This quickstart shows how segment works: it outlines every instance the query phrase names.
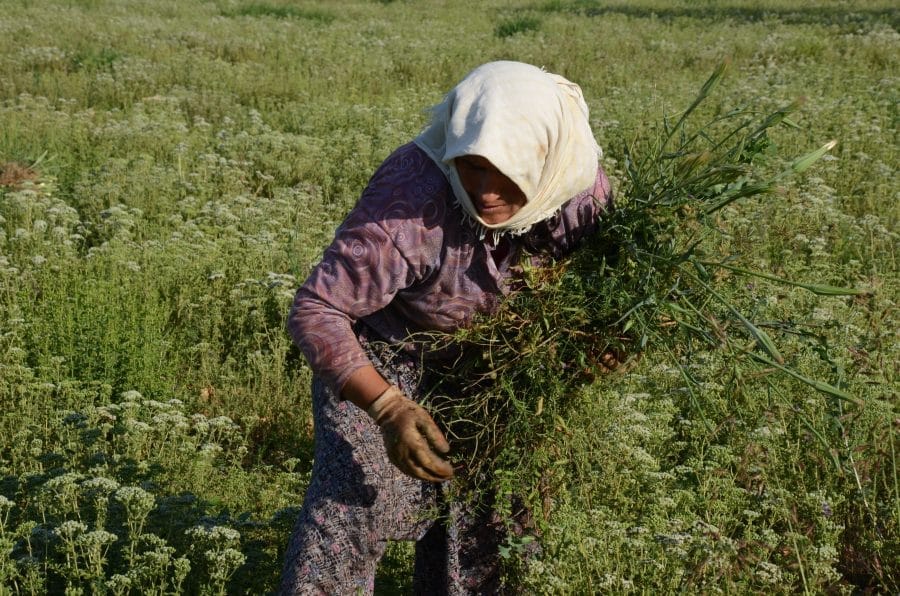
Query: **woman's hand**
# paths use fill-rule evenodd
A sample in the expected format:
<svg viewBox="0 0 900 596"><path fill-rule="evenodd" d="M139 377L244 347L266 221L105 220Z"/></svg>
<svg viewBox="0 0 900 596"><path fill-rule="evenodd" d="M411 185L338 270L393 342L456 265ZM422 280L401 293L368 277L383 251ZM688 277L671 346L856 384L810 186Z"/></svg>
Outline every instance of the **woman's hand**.
<svg viewBox="0 0 900 596"><path fill-rule="evenodd" d="M448 480L453 477L453 467L440 455L446 455L451 447L427 411L415 402L404 395L402 391L395 386L391 386L369 405L366 411L381 429L385 446L389 459L396 467L409 476L423 480L437 482Z"/></svg>

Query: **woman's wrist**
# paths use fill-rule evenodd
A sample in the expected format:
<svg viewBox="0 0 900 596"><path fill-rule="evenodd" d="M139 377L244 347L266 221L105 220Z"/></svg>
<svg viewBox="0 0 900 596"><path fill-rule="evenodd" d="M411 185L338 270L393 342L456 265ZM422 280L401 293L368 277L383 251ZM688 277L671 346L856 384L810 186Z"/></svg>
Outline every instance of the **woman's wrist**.
<svg viewBox="0 0 900 596"><path fill-rule="evenodd" d="M372 403L391 386L372 365L368 365L358 369L352 373L341 390L341 398L351 402L363 410L367 410Z"/></svg>

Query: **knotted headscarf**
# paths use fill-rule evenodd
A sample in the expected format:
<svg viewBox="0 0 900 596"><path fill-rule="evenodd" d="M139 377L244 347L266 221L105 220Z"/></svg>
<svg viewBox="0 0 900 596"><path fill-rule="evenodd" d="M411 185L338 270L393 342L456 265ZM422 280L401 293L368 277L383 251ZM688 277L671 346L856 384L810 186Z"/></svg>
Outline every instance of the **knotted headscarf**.
<svg viewBox="0 0 900 596"><path fill-rule="evenodd" d="M579 86L562 77L528 64L508 61L486 63L472 71L433 108L431 123L414 141L442 170L450 182L457 201L482 232L521 234L534 224L550 217L568 200L594 184L601 150L594 139L590 126L588 109ZM489 224L482 219L462 185L453 160L464 155L481 155L516 184L526 197L526 204L508 220L498 224Z"/></svg>

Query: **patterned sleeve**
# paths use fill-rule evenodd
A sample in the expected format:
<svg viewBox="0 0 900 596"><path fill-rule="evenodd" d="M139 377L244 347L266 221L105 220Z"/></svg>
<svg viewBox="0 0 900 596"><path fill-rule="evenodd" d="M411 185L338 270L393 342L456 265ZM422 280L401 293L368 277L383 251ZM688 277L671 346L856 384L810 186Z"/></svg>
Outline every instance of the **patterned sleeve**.
<svg viewBox="0 0 900 596"><path fill-rule="evenodd" d="M338 230L334 240L295 297L288 321L288 327L293 339L304 354L314 372L339 394L345 382L354 371L368 364L369 360L360 346L352 327L356 320L386 306L400 289L412 283L410 267L381 227L372 223L358 222L352 215Z"/></svg>
<svg viewBox="0 0 900 596"><path fill-rule="evenodd" d="M529 234L527 245L530 251L534 253L532 264L540 266L546 264L548 258L557 259L566 255L575 249L582 239L598 230L600 217L612 207L612 192L609 180L599 164L594 186L569 200L555 216L536 226Z"/></svg>
<svg viewBox="0 0 900 596"><path fill-rule="evenodd" d="M311 367L338 395L351 374L370 363L351 326L358 320L387 306L399 291L412 285L433 270L440 251L441 235L428 206L444 198L435 190L434 172L408 151L400 150L388 159L375 174L357 204L337 230L333 241L296 295L286 324L294 341L304 354Z"/></svg>

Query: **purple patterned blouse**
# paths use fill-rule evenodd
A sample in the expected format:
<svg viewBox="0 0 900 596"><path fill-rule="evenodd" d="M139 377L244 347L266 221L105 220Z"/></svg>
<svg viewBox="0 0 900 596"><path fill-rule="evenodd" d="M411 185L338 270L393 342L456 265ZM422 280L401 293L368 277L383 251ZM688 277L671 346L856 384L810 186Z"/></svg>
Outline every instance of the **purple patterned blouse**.
<svg viewBox="0 0 900 596"><path fill-rule="evenodd" d="M359 319L384 339L414 351L415 346L403 341L418 331L453 331L470 323L476 313L491 313L509 290L507 282L514 274L515 265L526 252L538 265L568 253L582 237L596 230L599 217L612 198L608 179L599 166L595 185L569 200L557 215L536 225L527 234L511 238L505 235L495 248L489 234L483 241L455 203L451 186L437 165L415 144L409 143L396 150L376 171L359 200L335 233L335 238L296 295L288 319L288 329L315 372L338 394L353 372L370 363L351 326Z"/></svg>

